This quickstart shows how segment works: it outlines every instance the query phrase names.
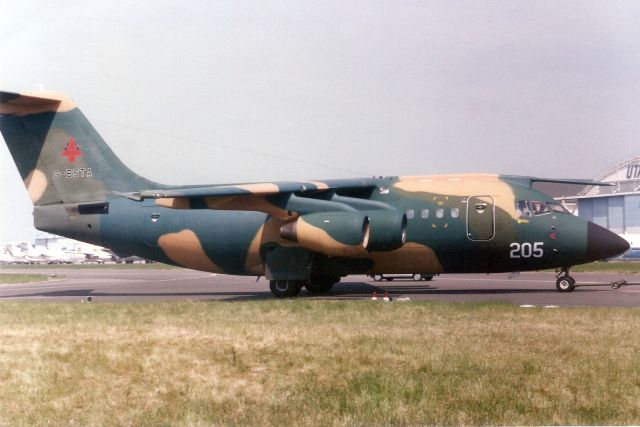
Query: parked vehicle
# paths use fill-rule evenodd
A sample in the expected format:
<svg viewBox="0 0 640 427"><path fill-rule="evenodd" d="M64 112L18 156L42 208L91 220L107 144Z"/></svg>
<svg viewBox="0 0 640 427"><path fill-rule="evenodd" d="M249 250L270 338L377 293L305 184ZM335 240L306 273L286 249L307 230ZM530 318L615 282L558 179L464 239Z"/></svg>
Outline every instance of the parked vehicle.
<svg viewBox="0 0 640 427"><path fill-rule="evenodd" d="M384 280L388 281L392 281L395 279L411 279L415 281L431 281L434 277L433 275L416 273L414 274L379 274L371 276L375 282L379 282Z"/></svg>

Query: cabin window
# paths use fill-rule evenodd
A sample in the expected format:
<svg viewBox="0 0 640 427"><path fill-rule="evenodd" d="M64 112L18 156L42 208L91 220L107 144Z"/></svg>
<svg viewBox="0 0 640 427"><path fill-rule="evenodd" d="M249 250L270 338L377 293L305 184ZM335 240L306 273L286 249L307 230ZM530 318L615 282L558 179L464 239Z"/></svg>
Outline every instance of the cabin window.
<svg viewBox="0 0 640 427"><path fill-rule="evenodd" d="M436 211L436 217L439 218L443 218L444 214L444 209L442 208L437 208Z"/></svg>
<svg viewBox="0 0 640 427"><path fill-rule="evenodd" d="M405 213L406 213L407 220L408 219L413 219L415 215L415 210L413 209L407 209Z"/></svg>
<svg viewBox="0 0 640 427"><path fill-rule="evenodd" d="M429 209L422 209L421 212L421 217L422 219L426 219L429 218Z"/></svg>
<svg viewBox="0 0 640 427"><path fill-rule="evenodd" d="M450 213L452 218L458 218L459 216L459 208L455 207L457 208L452 208Z"/></svg>

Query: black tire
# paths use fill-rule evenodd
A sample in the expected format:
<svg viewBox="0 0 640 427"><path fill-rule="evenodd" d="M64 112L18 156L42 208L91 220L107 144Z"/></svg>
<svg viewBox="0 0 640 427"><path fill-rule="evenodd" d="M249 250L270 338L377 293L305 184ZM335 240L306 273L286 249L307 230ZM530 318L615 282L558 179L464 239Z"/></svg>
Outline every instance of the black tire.
<svg viewBox="0 0 640 427"><path fill-rule="evenodd" d="M414 274L413 273L412 278L415 281L419 281L423 280L423 275L419 274Z"/></svg>
<svg viewBox="0 0 640 427"><path fill-rule="evenodd" d="M432 275L422 275L423 280L428 281L432 281L434 276Z"/></svg>
<svg viewBox="0 0 640 427"><path fill-rule="evenodd" d="M300 292L303 282L294 280L270 280L270 288L272 295L276 298L284 298L293 297L297 296Z"/></svg>
<svg viewBox="0 0 640 427"><path fill-rule="evenodd" d="M321 278L316 278L310 281L305 284L306 289L311 293L322 293L329 292L335 284L336 284L340 281L340 277L319 277Z"/></svg>
<svg viewBox="0 0 640 427"><path fill-rule="evenodd" d="M393 278L389 277L384 279L387 281L390 281L388 282L395 280Z"/></svg>
<svg viewBox="0 0 640 427"><path fill-rule="evenodd" d="M383 279L383 275L373 275L373 280L377 282L381 282Z"/></svg>
<svg viewBox="0 0 640 427"><path fill-rule="evenodd" d="M565 276L558 278L556 282L556 287L559 292L571 292L575 290L575 281L572 277L568 276Z"/></svg>

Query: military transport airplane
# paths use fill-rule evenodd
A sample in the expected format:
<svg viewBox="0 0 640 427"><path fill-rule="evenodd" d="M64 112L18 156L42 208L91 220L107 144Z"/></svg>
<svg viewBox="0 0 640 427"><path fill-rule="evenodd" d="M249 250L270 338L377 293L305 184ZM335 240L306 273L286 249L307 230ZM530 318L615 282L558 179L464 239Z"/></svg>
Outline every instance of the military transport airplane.
<svg viewBox="0 0 640 427"><path fill-rule="evenodd" d="M192 269L225 274L267 276L274 297L296 296L304 286L310 293L327 292L344 276L352 274L390 274L493 273L558 268L557 289L562 292L573 291L576 281L568 274L571 266L617 255L630 248L624 239L600 226L571 215L558 202L531 187L537 181L598 185L592 181L564 180L481 174L372 178L191 186L171 186L152 182L132 172L116 156L70 98L46 92L23 94L0 92L0 129L34 205L35 228L110 248L121 256L134 255Z"/></svg>

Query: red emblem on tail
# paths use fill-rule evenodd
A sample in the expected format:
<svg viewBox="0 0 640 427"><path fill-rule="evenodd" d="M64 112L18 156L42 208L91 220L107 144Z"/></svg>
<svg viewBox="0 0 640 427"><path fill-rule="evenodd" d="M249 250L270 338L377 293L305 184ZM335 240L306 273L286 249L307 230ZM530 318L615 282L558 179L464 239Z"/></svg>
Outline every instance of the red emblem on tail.
<svg viewBox="0 0 640 427"><path fill-rule="evenodd" d="M69 141L61 155L69 160L69 162L75 162L77 157L79 157L83 155L83 154L77 145L76 146L75 140L72 136Z"/></svg>

